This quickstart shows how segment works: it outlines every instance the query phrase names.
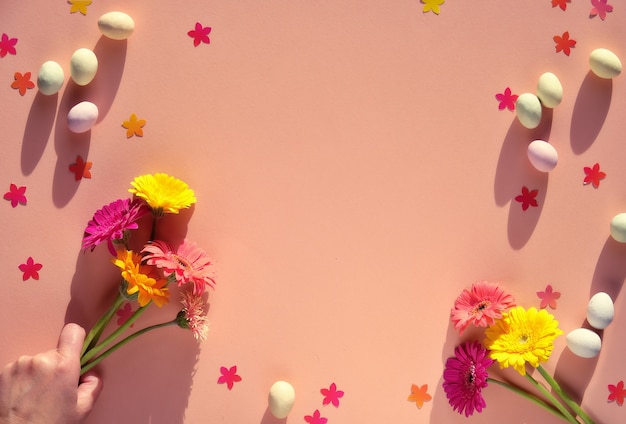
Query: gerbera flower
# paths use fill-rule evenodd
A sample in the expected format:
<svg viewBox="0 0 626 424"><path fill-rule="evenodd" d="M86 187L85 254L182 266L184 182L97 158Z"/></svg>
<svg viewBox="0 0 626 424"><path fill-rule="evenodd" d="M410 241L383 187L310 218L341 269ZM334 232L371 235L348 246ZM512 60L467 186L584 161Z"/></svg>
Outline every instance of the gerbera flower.
<svg viewBox="0 0 626 424"><path fill-rule="evenodd" d="M447 359L443 375L443 387L449 402L455 411L468 417L476 411L480 413L486 406L486 402L482 396L482 389L488 386L487 380L488 376L487 369L494 361L488 357L488 352L478 341L467 342L455 348L455 356Z"/></svg>
<svg viewBox="0 0 626 424"><path fill-rule="evenodd" d="M116 256L116 251L113 245L114 242L123 240L127 231L138 228L137 220L148 212L141 201L132 201L129 199L118 199L95 212L92 219L88 222L82 242L82 248L92 250L100 243L106 241L109 249L112 255Z"/></svg>
<svg viewBox="0 0 626 424"><path fill-rule="evenodd" d="M206 312L205 303L201 296L194 295L192 291L186 290L181 293L181 301L183 308L177 317L178 325L182 328L190 329L198 342L202 342L207 339L208 327L208 319L206 316Z"/></svg>
<svg viewBox="0 0 626 424"><path fill-rule="evenodd" d="M166 286L167 279L158 279L154 277L153 267L141 264L141 255L124 249L119 251L116 258L112 258L112 263L122 270L121 275L128 285L127 290L127 294L132 295L137 294L139 305L143 307L152 301L159 307L167 303L169 296L169 292Z"/></svg>
<svg viewBox="0 0 626 424"><path fill-rule="evenodd" d="M496 319L501 318L503 311L515 305L513 296L504 291L499 285L485 281L481 281L473 284L469 290L465 289L456 299L454 307L451 311L451 320L454 324L455 328L462 334L469 324L481 327L486 327L492 325Z"/></svg>
<svg viewBox="0 0 626 424"><path fill-rule="evenodd" d="M170 213L177 214L181 208L188 208L197 201L193 192L185 182L163 173L158 173L153 175L149 174L137 177L131 183L132 187L129 192L140 198L144 199L151 208L156 216L160 216L164 213Z"/></svg>
<svg viewBox="0 0 626 424"><path fill-rule="evenodd" d="M167 243L157 240L145 246L141 253L147 254L144 257L148 265L154 265L158 268L162 269L168 276L173 274L179 286L188 283L193 284L193 295L200 296L204 291L206 286L213 287L215 282L211 276L208 267L211 263L206 253L193 242L186 240L175 250Z"/></svg>
<svg viewBox="0 0 626 424"><path fill-rule="evenodd" d="M548 361L554 346L554 340L563 333L558 327L558 323L553 316L544 309L538 310L532 307L527 310L519 306L506 313L486 330L484 344L486 348L490 350L490 357L499 362L501 368L513 367L522 375L526 374L525 364L527 363L536 368L540 362Z"/></svg>

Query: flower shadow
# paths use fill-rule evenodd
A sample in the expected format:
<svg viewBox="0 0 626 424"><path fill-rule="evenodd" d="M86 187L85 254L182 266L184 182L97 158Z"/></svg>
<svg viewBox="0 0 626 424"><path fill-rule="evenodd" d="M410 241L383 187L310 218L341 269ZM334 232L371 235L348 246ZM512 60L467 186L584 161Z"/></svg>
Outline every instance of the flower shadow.
<svg viewBox="0 0 626 424"><path fill-rule="evenodd" d="M42 156L50 136L56 114L58 99L58 94L50 95L44 95L38 90L29 112L22 141L21 158L21 168L23 175L30 175L34 170L38 164Z"/></svg>
<svg viewBox="0 0 626 424"><path fill-rule="evenodd" d="M576 154L582 154L590 147L597 138L607 116L611 101L613 84L611 79L604 79L597 76L589 71L582 83L577 96L572 114L572 118L570 126L570 141L572 151Z"/></svg>

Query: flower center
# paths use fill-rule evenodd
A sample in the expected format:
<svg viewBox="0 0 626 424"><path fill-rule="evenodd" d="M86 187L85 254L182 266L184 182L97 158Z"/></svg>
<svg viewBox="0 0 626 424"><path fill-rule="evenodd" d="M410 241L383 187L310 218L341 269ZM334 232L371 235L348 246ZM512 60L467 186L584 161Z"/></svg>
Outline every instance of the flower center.
<svg viewBox="0 0 626 424"><path fill-rule="evenodd" d="M525 344L527 343L529 339L529 335L525 333L522 333L519 338L518 340L519 344Z"/></svg>
<svg viewBox="0 0 626 424"><path fill-rule="evenodd" d="M481 312L485 309L490 306L490 302L486 300L483 300L475 306L473 310L475 314L479 312Z"/></svg>
<svg viewBox="0 0 626 424"><path fill-rule="evenodd" d="M185 258L177 255L173 255L174 260L181 266L188 270L192 270L193 268L190 262Z"/></svg>
<svg viewBox="0 0 626 424"><path fill-rule="evenodd" d="M474 363L472 363L468 368L466 372L465 378L466 386L469 387L473 387L475 383L476 379L476 367Z"/></svg>

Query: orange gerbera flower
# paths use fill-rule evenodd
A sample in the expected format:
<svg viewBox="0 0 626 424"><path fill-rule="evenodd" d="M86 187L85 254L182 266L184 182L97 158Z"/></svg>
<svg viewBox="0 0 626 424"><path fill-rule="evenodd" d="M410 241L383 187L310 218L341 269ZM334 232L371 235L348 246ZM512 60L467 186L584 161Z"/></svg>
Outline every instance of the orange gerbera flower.
<svg viewBox="0 0 626 424"><path fill-rule="evenodd" d="M169 293L166 286L167 279L156 279L153 267L141 264L142 257L137 253L123 249L119 251L117 257L112 259L113 264L122 270L121 275L124 280L128 283L127 294L132 295L137 294L139 305L143 307L152 301L159 307L167 303L169 298Z"/></svg>

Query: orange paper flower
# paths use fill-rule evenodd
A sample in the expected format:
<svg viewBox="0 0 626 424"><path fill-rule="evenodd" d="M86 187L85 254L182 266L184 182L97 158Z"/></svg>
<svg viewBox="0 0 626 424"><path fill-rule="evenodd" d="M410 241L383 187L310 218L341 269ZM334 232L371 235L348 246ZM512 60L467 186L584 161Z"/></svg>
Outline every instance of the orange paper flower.
<svg viewBox="0 0 626 424"><path fill-rule="evenodd" d="M143 137L143 127L146 123L146 120L142 119L138 119L135 113L131 113L129 120L124 121L122 124L123 127L127 129L126 133L127 139L135 135L139 137Z"/></svg>
<svg viewBox="0 0 626 424"><path fill-rule="evenodd" d="M27 72L23 74L19 72L15 72L14 77L15 81L11 84L11 88L18 89L20 95L24 96L28 89L33 89L35 86L34 82L30 80L31 76L31 72Z"/></svg>
<svg viewBox="0 0 626 424"><path fill-rule="evenodd" d="M432 396L427 393L429 385L425 384L420 387L412 383L411 388L411 393L408 397L407 400L411 402L415 402L417 407L421 409L424 403L431 400Z"/></svg>

